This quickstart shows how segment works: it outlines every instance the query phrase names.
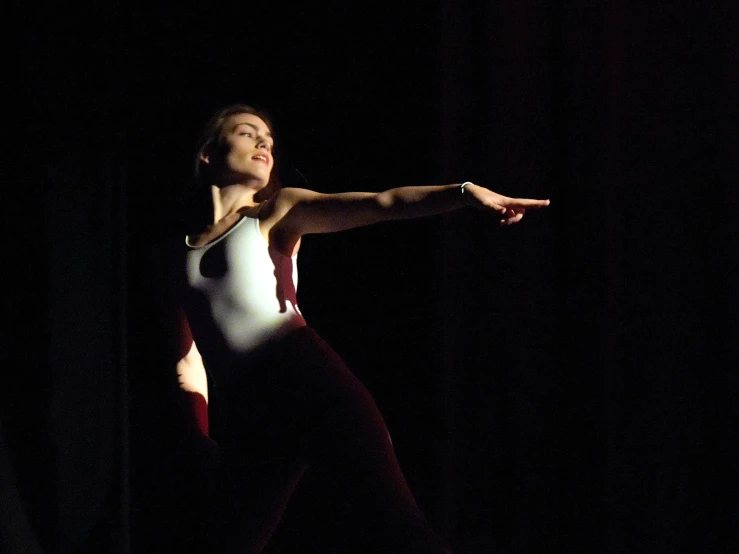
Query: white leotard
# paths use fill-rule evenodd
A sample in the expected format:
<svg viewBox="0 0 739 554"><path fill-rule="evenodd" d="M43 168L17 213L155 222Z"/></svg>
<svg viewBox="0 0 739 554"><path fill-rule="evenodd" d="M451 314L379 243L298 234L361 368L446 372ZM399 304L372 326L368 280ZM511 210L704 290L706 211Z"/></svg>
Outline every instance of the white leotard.
<svg viewBox="0 0 739 554"><path fill-rule="evenodd" d="M216 328L230 349L235 352L248 352L264 343L283 336L295 329L306 325L297 304L297 256L290 257L281 254L271 247L260 231L258 219L245 216L224 234L210 243L200 247L193 247L187 238L187 276L190 287L201 293L206 299L212 321L206 328Z"/></svg>

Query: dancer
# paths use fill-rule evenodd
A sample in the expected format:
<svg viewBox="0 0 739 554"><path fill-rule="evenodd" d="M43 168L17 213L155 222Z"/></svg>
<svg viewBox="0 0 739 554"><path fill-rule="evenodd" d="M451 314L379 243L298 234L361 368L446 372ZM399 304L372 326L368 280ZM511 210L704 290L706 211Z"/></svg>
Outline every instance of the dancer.
<svg viewBox="0 0 739 554"><path fill-rule="evenodd" d="M186 266L188 289L184 303L183 335L187 341L178 369L181 387L195 397L209 400L206 367L220 406L208 415L200 409L200 427L220 445L224 497L219 502L221 549L227 552L261 552L275 529L295 488L307 477L324 487L332 505L324 507L342 524L330 526L335 533L325 536L325 551L442 553L451 551L428 524L416 504L396 460L386 426L370 394L338 356L306 323L297 304L297 256L303 235L334 232L389 220L423 217L469 207L485 211L502 226L518 223L527 211L547 206L550 201L507 197L472 183L392 188L380 193L354 192L327 194L296 188L280 188L275 178L274 139L268 116L246 105L231 105L217 112L207 125L196 155L196 181L210 190L212 222L187 238Z"/></svg>

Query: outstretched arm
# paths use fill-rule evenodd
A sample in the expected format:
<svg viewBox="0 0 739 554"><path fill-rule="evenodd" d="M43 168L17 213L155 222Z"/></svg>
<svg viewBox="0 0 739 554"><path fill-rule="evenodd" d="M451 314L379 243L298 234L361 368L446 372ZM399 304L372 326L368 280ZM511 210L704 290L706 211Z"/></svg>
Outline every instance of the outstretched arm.
<svg viewBox="0 0 739 554"><path fill-rule="evenodd" d="M519 222L527 210L540 208L549 205L549 200L540 200L508 197L471 183L462 188L460 184L436 186L414 186L394 188L380 193L369 193L353 192L333 194L323 194L303 189L284 188L275 198L276 222L271 232L281 235L282 244L297 241L303 234L335 232L389 220L414 218L448 212L470 206L486 211L497 218L502 226Z"/></svg>

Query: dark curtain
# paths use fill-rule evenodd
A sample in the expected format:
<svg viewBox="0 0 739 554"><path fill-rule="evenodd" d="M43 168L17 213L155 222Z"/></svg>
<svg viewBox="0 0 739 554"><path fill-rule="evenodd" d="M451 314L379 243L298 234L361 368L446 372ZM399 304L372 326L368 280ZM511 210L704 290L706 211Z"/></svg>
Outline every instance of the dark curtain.
<svg viewBox="0 0 739 554"><path fill-rule="evenodd" d="M445 175L450 179L468 166L472 177L508 193L552 197L552 210L515 229L492 232L483 218L447 217L445 278L449 316L446 320L451 423L448 478L451 533L462 551L577 551L624 552L728 551L736 541L737 472L736 421L736 242L737 172L736 35L729 8L718 4L612 2L443 3Z"/></svg>
<svg viewBox="0 0 739 554"><path fill-rule="evenodd" d="M378 226L304 240L299 298L304 314L372 391L387 421L402 468L423 511L459 552L728 552L736 548L738 381L736 275L738 23L732 3L416 1L383 5L329 2L289 9L273 3L248 16L242 11L102 7L17 15L14 56L6 71L16 96L9 110L21 123L12 129L4 207L6 297L0 423L0 545L7 552L169 552L197 547L213 463L186 417L173 372L183 205L193 143L208 113L230 101L247 101L268 108L276 122L286 183L327 192L474 181L506 194L550 198L553 205L504 230L477 211ZM271 547L274 552L305 552L312 531L305 524L316 491L309 480L297 492Z"/></svg>
<svg viewBox="0 0 739 554"><path fill-rule="evenodd" d="M2 380L0 390L0 551L16 553L57 552L123 552L127 543L127 481L125 349L125 230L122 192L126 163L123 149L121 51L116 12L89 11L86 18L72 12L24 12L9 10L11 48L6 73L6 138L7 150L2 196L4 240Z"/></svg>

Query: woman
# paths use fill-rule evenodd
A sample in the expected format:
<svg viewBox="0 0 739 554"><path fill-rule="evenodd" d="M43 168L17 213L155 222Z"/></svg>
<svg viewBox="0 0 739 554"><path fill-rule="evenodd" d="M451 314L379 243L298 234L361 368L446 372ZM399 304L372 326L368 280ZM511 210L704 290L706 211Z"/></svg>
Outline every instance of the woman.
<svg viewBox="0 0 739 554"><path fill-rule="evenodd" d="M332 505L322 508L333 514L333 534L319 539L328 551L365 552L450 552L421 515L397 463L387 430L370 394L325 342L308 327L298 307L296 257L304 234L341 231L382 221L427 216L471 206L488 212L504 226L519 222L527 210L548 206L548 200L508 198L472 183L439 186L395 188L379 193L322 194L308 190L275 186L272 127L264 115L246 105L232 105L218 112L207 126L197 154L196 173L202 183L210 186L213 222L200 232L187 237L187 275L189 288L185 304L187 353L177 366L182 388L207 402L206 365L218 396L219 410L211 410L212 436L220 446L225 495L219 508L225 551L262 551L300 480L309 477L324 490ZM207 432L207 419L200 410L202 429Z"/></svg>

